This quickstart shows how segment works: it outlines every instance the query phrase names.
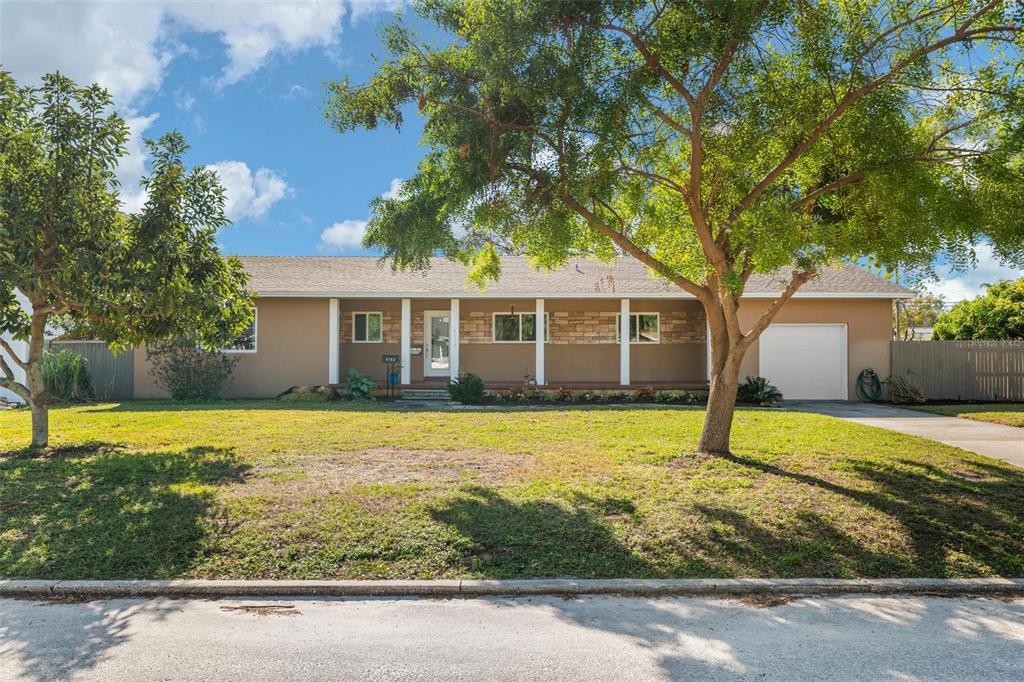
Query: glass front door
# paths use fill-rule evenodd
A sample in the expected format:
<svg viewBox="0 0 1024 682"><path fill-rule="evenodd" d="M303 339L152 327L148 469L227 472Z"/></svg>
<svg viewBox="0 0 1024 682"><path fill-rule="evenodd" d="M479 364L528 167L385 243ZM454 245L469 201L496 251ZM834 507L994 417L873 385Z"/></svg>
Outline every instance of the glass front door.
<svg viewBox="0 0 1024 682"><path fill-rule="evenodd" d="M427 347L425 349L424 374L428 376L448 376L450 366L450 316L448 312L426 312L425 317L426 328L425 339Z"/></svg>

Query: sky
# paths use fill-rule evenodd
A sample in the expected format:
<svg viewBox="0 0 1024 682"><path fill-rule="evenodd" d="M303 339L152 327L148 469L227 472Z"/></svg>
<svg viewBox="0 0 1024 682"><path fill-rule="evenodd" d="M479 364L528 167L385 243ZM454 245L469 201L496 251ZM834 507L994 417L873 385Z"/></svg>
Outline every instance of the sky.
<svg viewBox="0 0 1024 682"><path fill-rule="evenodd" d="M403 178L410 177L423 153L419 143L421 123L416 115L407 116L401 132L389 129L338 134L323 118L323 81L349 76L357 83L372 76L376 56L383 56L379 27L399 12L409 24L429 33L410 13L403 13L402 0L321 0L316 2L135 0L78 1L0 0L0 66L23 84L36 83L41 75L58 69L81 84L97 82L109 89L131 128L129 153L118 169L125 206L137 209L145 198L138 185L148 163L143 141L177 128L191 145L187 163L215 167L227 192L227 211L232 223L218 236L224 252L242 255L365 254L360 245L373 197L397 191ZM968 273L952 273L941 267L942 279L928 287L951 302L976 295L984 283L1024 274L999 265L987 244L977 248L978 268Z"/></svg>

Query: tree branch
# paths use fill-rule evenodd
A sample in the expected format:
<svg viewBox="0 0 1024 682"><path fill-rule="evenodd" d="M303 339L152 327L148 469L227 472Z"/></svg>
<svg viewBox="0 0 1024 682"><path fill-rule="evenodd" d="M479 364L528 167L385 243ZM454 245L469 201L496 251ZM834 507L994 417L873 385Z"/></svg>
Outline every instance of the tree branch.
<svg viewBox="0 0 1024 682"><path fill-rule="evenodd" d="M754 325L740 340L740 348L745 351L769 325L782 307L797 291L805 283L817 275L816 271L801 271L793 270L789 284L781 295L772 302Z"/></svg>
<svg viewBox="0 0 1024 682"><path fill-rule="evenodd" d="M23 361L18 357L13 348L6 339L0 338L0 346L10 357L16 365L22 369L27 370L27 363ZM13 380L13 372L9 377ZM3 355L0 355L0 360L3 360Z"/></svg>
<svg viewBox="0 0 1024 682"><path fill-rule="evenodd" d="M825 118L774 167L743 197L727 218L726 225L733 223L746 210L752 205L768 186L798 159L843 115L861 98L882 86L918 59L950 45L968 40L973 37L988 33L1013 30L1013 27L987 27L973 30L967 30L979 19L1000 4L1003 0L991 0L960 25L952 35L916 49L900 60L885 73L867 82L847 93Z"/></svg>
<svg viewBox="0 0 1024 682"><path fill-rule="evenodd" d="M707 301L712 298L711 292L706 288L690 280L675 273L666 265L639 247L624 234L614 229L602 221L591 211L567 193L562 193L562 199L564 203L587 221L594 228L609 238L624 251L649 268L665 277L682 289L690 293L703 302Z"/></svg>

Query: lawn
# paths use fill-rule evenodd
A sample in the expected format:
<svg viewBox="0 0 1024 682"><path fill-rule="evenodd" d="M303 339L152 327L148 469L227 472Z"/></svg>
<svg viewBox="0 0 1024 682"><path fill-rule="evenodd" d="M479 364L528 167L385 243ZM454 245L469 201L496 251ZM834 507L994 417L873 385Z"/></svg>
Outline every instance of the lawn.
<svg viewBox="0 0 1024 682"><path fill-rule="evenodd" d="M582 408L503 411L411 412L376 406L289 406L264 402L185 406L155 403L106 404L55 409L50 419L55 451L40 457L25 453L30 416L25 411L0 411L0 577L75 578L402 578L491 577L945 576L1024 575L1024 470L940 444L811 414L770 410L741 410L736 416L733 457L690 456L704 414L700 410Z"/></svg>
<svg viewBox="0 0 1024 682"><path fill-rule="evenodd" d="M995 423L1024 428L1024 403L990 403L988 404L957 404L916 406L915 409L947 416L952 416Z"/></svg>

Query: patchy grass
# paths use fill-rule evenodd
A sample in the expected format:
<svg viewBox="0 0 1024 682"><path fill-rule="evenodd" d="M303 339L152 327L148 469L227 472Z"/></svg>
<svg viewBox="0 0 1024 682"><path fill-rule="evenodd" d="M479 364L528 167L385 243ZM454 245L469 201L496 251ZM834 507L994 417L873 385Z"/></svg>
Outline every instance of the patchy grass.
<svg viewBox="0 0 1024 682"><path fill-rule="evenodd" d="M55 449L42 457L27 454L28 412L0 412L0 577L93 578L139 577L306 578L825 576L1024 576L1024 470L929 441L807 413L742 409L736 416L733 457L690 456L704 413L695 409L585 409L431 412L368 406L307 405L260 402L184 406L153 402L54 409L50 422Z"/></svg>
<svg viewBox="0 0 1024 682"><path fill-rule="evenodd" d="M1024 403L981 403L979 404L955 404L915 406L914 409L942 415L958 417L1024 428Z"/></svg>

